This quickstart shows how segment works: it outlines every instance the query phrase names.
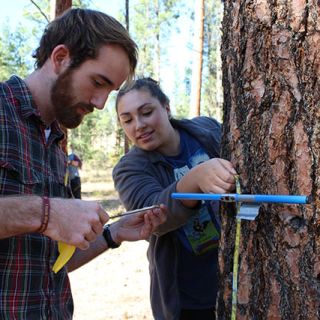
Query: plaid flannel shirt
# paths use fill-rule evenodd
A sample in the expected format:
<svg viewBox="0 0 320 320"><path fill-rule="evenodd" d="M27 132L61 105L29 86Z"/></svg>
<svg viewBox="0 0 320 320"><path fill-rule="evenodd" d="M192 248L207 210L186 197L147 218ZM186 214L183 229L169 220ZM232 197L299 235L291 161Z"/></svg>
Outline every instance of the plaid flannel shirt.
<svg viewBox="0 0 320 320"><path fill-rule="evenodd" d="M67 163L66 158L58 143L63 137L63 133L56 122L51 125L51 133L47 142L44 133L45 127L40 118L39 113L32 99L31 94L23 80L13 75L7 82L0 83L0 196L11 195L46 195L52 197L67 197L67 191L64 185L64 179ZM72 319L73 304L68 276L65 268L56 274L52 273L52 267L58 255L57 243L42 235L34 233L7 238L0 240L0 319L23 319L27 320L52 319Z"/></svg>

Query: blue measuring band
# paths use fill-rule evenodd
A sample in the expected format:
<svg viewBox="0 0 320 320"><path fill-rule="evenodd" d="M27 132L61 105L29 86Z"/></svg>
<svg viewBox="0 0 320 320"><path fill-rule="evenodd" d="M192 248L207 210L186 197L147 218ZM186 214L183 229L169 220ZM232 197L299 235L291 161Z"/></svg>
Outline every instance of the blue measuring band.
<svg viewBox="0 0 320 320"><path fill-rule="evenodd" d="M175 199L201 200L211 200L231 202L254 202L263 203L261 202L270 203L277 203L298 204L307 204L311 202L309 196L299 195L266 195L258 194L254 195L246 194L213 194L191 193L172 193L171 197Z"/></svg>

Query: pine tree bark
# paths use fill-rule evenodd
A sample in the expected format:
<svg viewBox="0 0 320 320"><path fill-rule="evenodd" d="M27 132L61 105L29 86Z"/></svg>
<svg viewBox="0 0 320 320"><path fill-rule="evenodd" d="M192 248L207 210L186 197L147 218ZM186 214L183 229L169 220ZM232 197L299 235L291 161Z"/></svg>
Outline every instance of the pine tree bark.
<svg viewBox="0 0 320 320"><path fill-rule="evenodd" d="M237 319L255 319L312 320L320 318L320 204L319 200L320 188L320 24L320 4L314 0L273 1L259 0L244 1L238 0L226 0L224 9L222 50L224 98L223 150L222 157L229 159L234 163L240 176L243 192L261 194L295 194L312 195L315 199L311 205L262 205L258 218L254 222L243 221L240 248ZM221 248L219 258L221 284L217 300L218 319L230 319L231 311L232 270L235 228L235 217L223 206Z"/></svg>

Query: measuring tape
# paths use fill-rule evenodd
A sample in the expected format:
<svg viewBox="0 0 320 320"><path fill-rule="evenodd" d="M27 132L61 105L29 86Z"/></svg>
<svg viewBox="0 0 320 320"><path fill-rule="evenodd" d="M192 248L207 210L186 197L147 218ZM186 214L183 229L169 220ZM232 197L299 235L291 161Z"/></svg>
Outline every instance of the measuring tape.
<svg viewBox="0 0 320 320"><path fill-rule="evenodd" d="M241 219L239 215L241 204L241 202L237 202L236 205L237 212L236 219L236 230L234 251L233 270L232 292L232 305L231 320L235 320L236 318L237 304L238 282L239 257L240 235L241 237ZM239 178L239 176L235 174L236 192L237 194L241 194L241 188Z"/></svg>

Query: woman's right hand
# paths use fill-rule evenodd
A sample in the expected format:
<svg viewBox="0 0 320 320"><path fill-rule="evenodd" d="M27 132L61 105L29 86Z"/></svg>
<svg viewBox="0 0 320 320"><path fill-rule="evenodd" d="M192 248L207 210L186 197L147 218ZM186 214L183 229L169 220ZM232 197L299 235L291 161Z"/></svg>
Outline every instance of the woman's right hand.
<svg viewBox="0 0 320 320"><path fill-rule="evenodd" d="M177 184L176 188L177 192L186 193L229 193L235 190L235 179L234 177L237 173L234 168L230 161L219 158L213 158L198 165L191 169L186 175L181 178ZM184 205L190 207L194 207L199 201L193 200L183 200Z"/></svg>
<svg viewBox="0 0 320 320"><path fill-rule="evenodd" d="M200 192L207 193L227 193L235 190L235 179L234 177L237 173L234 168L231 162L223 159L217 158L213 158L201 164L194 168L196 172L196 182L198 186Z"/></svg>

